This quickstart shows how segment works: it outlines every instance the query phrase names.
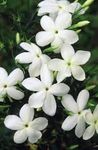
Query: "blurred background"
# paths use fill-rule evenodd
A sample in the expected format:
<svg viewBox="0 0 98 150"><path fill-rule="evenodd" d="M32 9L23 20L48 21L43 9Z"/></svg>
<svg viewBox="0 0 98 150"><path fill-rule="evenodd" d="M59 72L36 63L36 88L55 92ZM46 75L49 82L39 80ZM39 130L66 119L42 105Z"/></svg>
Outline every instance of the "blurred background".
<svg viewBox="0 0 98 150"><path fill-rule="evenodd" d="M19 67L15 62L14 57L18 54L22 52L21 48L19 47L19 43L23 41L30 41L34 42L35 36L35 35L40 29L39 21L40 19L37 15L37 8L38 2L41 0L0 0L0 66L4 67L5 68L10 72L11 71L18 66ZM16 145L13 141L13 133L4 127L3 122L5 116L9 113L14 113L19 111L20 106L22 106L22 102L19 103L15 102L10 104L10 109L9 107L5 107L5 104L0 104L0 150L38 150L36 149L43 150L98 150L98 135L96 135L91 139L88 141L84 141L81 139L77 139L75 135L74 136L74 131L69 132L65 132L60 129L60 125L62 121L63 121L65 117L64 112L61 113L61 108L59 108L57 113L55 117L53 118L48 118L50 123L50 125L48 129L44 135L42 140L37 144L33 145L33 146L27 143L22 144L20 145ZM76 21L81 20L88 20L91 22L88 26L83 28L83 30L79 33L80 39L78 43L76 43L75 48L78 49L87 50L91 51L92 55L91 59L88 64L84 66L87 75L87 79L82 83L74 81L75 80L68 81L69 85L71 84L72 92L71 90L72 95L76 96L79 91L85 87L89 89L90 91L91 99L90 97L89 107L93 110L95 106L98 102L98 0L95 0L95 1L88 10L85 15L81 15ZM79 0L80 3L82 3L86 0ZM6 101L6 104L9 105L9 102Z"/></svg>

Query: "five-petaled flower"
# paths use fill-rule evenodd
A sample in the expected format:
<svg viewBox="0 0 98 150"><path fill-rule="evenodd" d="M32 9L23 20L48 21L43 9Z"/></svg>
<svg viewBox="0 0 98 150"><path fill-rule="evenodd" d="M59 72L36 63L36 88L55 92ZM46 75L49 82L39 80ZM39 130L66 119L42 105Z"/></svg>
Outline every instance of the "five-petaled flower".
<svg viewBox="0 0 98 150"><path fill-rule="evenodd" d="M38 108L42 107L43 111L47 114L51 116L55 115L56 111L56 106L57 108L55 98L54 96L63 96L68 93L70 88L66 84L62 83L59 83L53 84L53 76L52 72L48 69L47 65L43 65L42 69L41 70L41 80L40 80L36 78L28 78L23 81L22 84L24 87L31 91L37 92L38 93L33 93L29 98L29 105L34 108Z"/></svg>
<svg viewBox="0 0 98 150"><path fill-rule="evenodd" d="M94 134L96 130L97 135L98 133L98 105L97 105L93 113L93 115L91 111L91 110L85 114L85 120L88 125L89 125L86 129L83 135L83 139L86 140L90 139Z"/></svg>
<svg viewBox="0 0 98 150"><path fill-rule="evenodd" d="M83 134L85 130L85 118L84 120L86 112L90 110L84 109L85 108L89 98L89 92L86 90L82 90L79 94L77 98L77 103L72 96L68 94L63 97L62 104L65 108L67 110L72 113L71 114L71 115L67 117L64 121L62 125L62 129L66 131L70 131L71 130L75 127L75 133L78 138L80 138Z"/></svg>
<svg viewBox="0 0 98 150"><path fill-rule="evenodd" d="M24 42L23 41L20 45L23 49L27 51L28 52L24 52L16 56L16 58L15 58L18 63L26 64L30 64L29 67L29 72L30 76L36 77L40 75L40 71L43 64L47 63L50 59L50 57L44 54L42 54L41 49L36 45L32 43L31 44Z"/></svg>
<svg viewBox="0 0 98 150"><path fill-rule="evenodd" d="M39 9L38 12L38 16L41 16L47 14L51 14L49 15L54 17L58 15L59 14L65 13L69 13L73 14L74 13L81 8L81 7L80 3L76 2L70 3L70 2L66 0L65 1L63 0L58 1L60 0L45 0L41 2L38 4ZM80 12L83 13L83 11Z"/></svg>
<svg viewBox="0 0 98 150"><path fill-rule="evenodd" d="M23 74L22 70L21 70L18 68L14 70L8 75L7 71L3 68L1 66L0 69L0 102L3 102L4 100L4 98L6 95L16 100L19 100L23 98L24 97L24 93L17 89L16 85L21 82L24 78L24 74Z"/></svg>
<svg viewBox="0 0 98 150"><path fill-rule="evenodd" d="M62 49L61 50L61 55L63 59L58 59L56 58L49 61L49 65L48 63L50 69L54 71L58 71L57 77L57 81L59 82L63 81L66 77L70 77L72 74L74 78L79 81L83 81L85 78L85 73L83 69L82 70L81 65L83 65L89 60L90 56L91 55L89 51L85 51L79 50L75 53L75 52L72 46L68 45L63 45Z"/></svg>
<svg viewBox="0 0 98 150"><path fill-rule="evenodd" d="M65 46L67 44L73 44L77 42L78 40L78 36L76 32L68 29L67 28L71 26L72 22L72 16L70 14L66 13L67 14L58 15L55 21L50 17L48 16L44 16L41 18L41 22L40 22L42 27L44 30L45 31L38 32L36 36L36 41L38 45L43 47L51 43L51 46L55 48L55 52L59 52L61 47L65 42Z"/></svg>
<svg viewBox="0 0 98 150"><path fill-rule="evenodd" d="M24 104L20 110L19 115L21 117L19 117L15 115L8 115L5 119L4 123L6 127L12 130L16 130L16 133L14 135L14 142L19 144L20 143L26 142L27 138L30 143L35 143L42 137L42 133L40 131L46 128L48 124L48 120L46 118L42 117L37 118L33 120L34 116L34 109L32 108L30 108L29 104L25 104L25 106Z"/></svg>

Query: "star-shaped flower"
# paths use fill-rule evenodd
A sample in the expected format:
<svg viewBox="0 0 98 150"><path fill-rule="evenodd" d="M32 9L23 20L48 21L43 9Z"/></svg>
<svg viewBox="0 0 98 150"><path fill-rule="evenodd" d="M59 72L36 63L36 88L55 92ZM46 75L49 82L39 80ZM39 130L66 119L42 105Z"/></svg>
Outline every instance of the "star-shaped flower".
<svg viewBox="0 0 98 150"><path fill-rule="evenodd" d="M0 68L0 102L3 102L4 100L4 98L6 95L16 100L19 100L23 98L24 97L24 93L18 90L16 86L17 84L21 82L24 78L24 74L23 74L22 70L21 70L18 68L13 71L8 75L7 71L3 68L1 66Z"/></svg>
<svg viewBox="0 0 98 150"><path fill-rule="evenodd" d="M15 134L14 135L14 142L18 144L22 143L26 141L28 139L29 142L32 143L32 144L37 142L42 136L41 130L45 129L46 128L48 124L48 120L46 118L42 117L37 118L33 120L34 116L34 109L32 108L30 108L29 104L25 104L20 110L19 115L21 117L19 117L15 115L8 115L5 119L4 123L6 127L12 130L16 130Z"/></svg>
<svg viewBox="0 0 98 150"><path fill-rule="evenodd" d="M61 55L63 59L58 59L56 58L49 61L49 68L54 71L58 71L57 77L57 81L60 82L64 80L65 78L71 76L72 74L74 78L79 81L83 81L85 78L85 73L81 66L82 65L84 65L89 59L91 55L89 51L85 51L79 50L76 52L74 50L72 46L68 45L63 45L62 49L61 50Z"/></svg>
<svg viewBox="0 0 98 150"><path fill-rule="evenodd" d="M40 75L40 71L43 64L47 63L50 59L49 56L48 56L44 54L42 54L41 50L37 45L33 44L34 43L29 44L25 42L22 42L20 45L23 49L27 51L28 52L24 52L16 56L15 60L19 63L24 64L30 64L29 67L29 72L30 76L36 77Z"/></svg>
<svg viewBox="0 0 98 150"><path fill-rule="evenodd" d="M29 98L29 102L30 106L34 108L38 108L42 107L43 111L47 114L51 116L55 115L56 111L56 106L57 108L55 98L54 96L63 96L67 93L69 92L69 88L66 84L62 83L59 83L53 84L53 76L52 72L48 69L47 65L43 65L42 69L41 70L41 80L40 80L36 78L29 78L25 79L22 83L23 86L29 90L32 91L36 92L37 93L33 93Z"/></svg>
<svg viewBox="0 0 98 150"><path fill-rule="evenodd" d="M76 32L71 30L66 29L71 26L72 22L72 16L69 14L68 13L64 14L58 15L55 21L50 17L48 16L43 16L41 19L41 27L42 27L44 31L42 31L38 33L37 33L36 37L36 41L38 45L43 47L49 44L56 49L55 52L59 52L60 50L60 49L64 43L69 44L73 44L77 42L78 40L78 36Z"/></svg>
<svg viewBox="0 0 98 150"><path fill-rule="evenodd" d="M86 90L82 90L79 94L77 98L77 103L72 96L68 94L63 97L62 104L66 110L68 110L71 114L71 115L67 117L64 121L62 125L62 129L66 131L70 131L71 130L75 127L75 132L76 136L80 138L83 134L85 130L85 115L88 110L85 109L87 103L89 98L89 92Z"/></svg>
<svg viewBox="0 0 98 150"><path fill-rule="evenodd" d="M93 138L93 136L95 133L96 131L98 135L98 105L97 105L93 113L92 113L90 109L90 111L86 113L85 118L86 123L89 125L86 129L83 135L83 139L86 140L90 139L92 136Z"/></svg>

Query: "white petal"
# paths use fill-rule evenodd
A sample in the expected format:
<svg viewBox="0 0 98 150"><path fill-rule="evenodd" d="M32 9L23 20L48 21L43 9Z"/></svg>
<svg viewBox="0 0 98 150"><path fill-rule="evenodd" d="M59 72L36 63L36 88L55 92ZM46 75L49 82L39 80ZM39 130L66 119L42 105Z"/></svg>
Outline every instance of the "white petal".
<svg viewBox="0 0 98 150"><path fill-rule="evenodd" d="M52 85L49 91L54 95L57 96L63 96L68 93L70 89L69 86L63 83L60 83Z"/></svg>
<svg viewBox="0 0 98 150"><path fill-rule="evenodd" d="M78 122L75 129L75 134L78 138L82 137L83 134L85 130L85 125L86 127L85 122L85 121L83 117L81 117Z"/></svg>
<svg viewBox="0 0 98 150"><path fill-rule="evenodd" d="M90 110L86 112L85 117L84 117L87 124L91 125L94 121L94 117L91 111L92 110Z"/></svg>
<svg viewBox="0 0 98 150"><path fill-rule="evenodd" d="M66 131L69 131L73 129L76 125L78 120L78 116L76 115L71 115L73 116L68 116L64 121L62 125L62 129Z"/></svg>
<svg viewBox="0 0 98 150"><path fill-rule="evenodd" d="M63 43L62 39L58 36L55 36L55 38L51 44L51 45L54 49L55 54L56 53L59 53L61 50L61 46L62 48Z"/></svg>
<svg viewBox="0 0 98 150"><path fill-rule="evenodd" d="M66 13L59 14L57 18L56 19L55 23L58 29L65 29L69 27L70 25L71 27L72 21L72 15L66 12Z"/></svg>
<svg viewBox="0 0 98 150"><path fill-rule="evenodd" d="M29 136L28 139L31 144L32 142L32 144L37 142L42 136L41 132L36 130L32 130L32 131Z"/></svg>
<svg viewBox="0 0 98 150"><path fill-rule="evenodd" d="M91 55L92 54L88 51L80 51L80 50L76 52L72 59L72 62L78 65L84 65L89 59Z"/></svg>
<svg viewBox="0 0 98 150"><path fill-rule="evenodd" d="M29 104L25 104L25 106L24 104L20 110L20 114L19 112L20 117L25 124L33 120L34 114L34 109L32 108L30 108Z"/></svg>
<svg viewBox="0 0 98 150"><path fill-rule="evenodd" d="M98 119L98 105L96 105L96 106L93 113L95 119Z"/></svg>
<svg viewBox="0 0 98 150"><path fill-rule="evenodd" d="M32 48L31 44L30 44L26 42L22 42L20 45L23 49L27 51L31 51L32 49Z"/></svg>
<svg viewBox="0 0 98 150"><path fill-rule="evenodd" d="M77 103L80 111L82 110L86 107L89 97L89 92L86 90L82 90L79 94L77 99Z"/></svg>
<svg viewBox="0 0 98 150"><path fill-rule="evenodd" d="M8 76L8 74L4 68L0 67L0 81L1 83L6 81L6 80Z"/></svg>
<svg viewBox="0 0 98 150"><path fill-rule="evenodd" d="M35 130L40 130L38 131L45 129L46 128L48 124L48 120L47 119L43 117L39 117L39 118L34 119L31 124L32 128Z"/></svg>
<svg viewBox="0 0 98 150"><path fill-rule="evenodd" d="M35 57L29 52L24 52L20 54L15 57L15 59L18 63L25 64L31 63L33 61L33 57Z"/></svg>
<svg viewBox="0 0 98 150"><path fill-rule="evenodd" d="M57 71L63 70L63 69L65 65L64 66L64 61L61 59L56 59L58 58L54 59L53 59L49 61L48 65L50 69L50 70Z"/></svg>
<svg viewBox="0 0 98 150"><path fill-rule="evenodd" d="M16 85L16 84L21 82L24 78L24 76L23 71L18 68L16 69L10 73L7 79L7 85L10 86Z"/></svg>
<svg viewBox="0 0 98 150"><path fill-rule="evenodd" d="M61 52L62 58L67 62L71 60L75 53L75 52L72 46L70 45L64 44L62 47Z"/></svg>
<svg viewBox="0 0 98 150"><path fill-rule="evenodd" d="M28 69L30 77L36 77L40 75L40 71L41 67L42 64L40 59L36 59L36 61L35 59L29 67L29 71Z"/></svg>
<svg viewBox="0 0 98 150"><path fill-rule="evenodd" d="M75 31L69 30L64 30L60 32L59 35L65 42L65 43L72 44L76 43L79 39L78 35Z"/></svg>
<svg viewBox="0 0 98 150"><path fill-rule="evenodd" d="M26 130L24 129L22 130L17 131L14 135L14 142L18 144L24 143L27 139L27 137Z"/></svg>
<svg viewBox="0 0 98 150"><path fill-rule="evenodd" d="M29 99L29 105L34 108L39 108L43 106L44 100L46 95L44 91L40 91L40 92L35 93L30 96Z"/></svg>
<svg viewBox="0 0 98 150"><path fill-rule="evenodd" d="M31 51L32 55L41 55L42 54L41 50L36 44L32 43L31 43L31 47L32 47Z"/></svg>
<svg viewBox="0 0 98 150"><path fill-rule="evenodd" d="M42 54L40 58L42 62L42 66L44 64L47 64L51 59L48 55Z"/></svg>
<svg viewBox="0 0 98 150"><path fill-rule="evenodd" d="M86 76L85 78L85 73L83 69L79 66L73 66L75 67L71 67L72 73L73 76L76 80L81 81L85 80Z"/></svg>
<svg viewBox="0 0 98 150"><path fill-rule="evenodd" d="M12 98L16 100L20 100L23 99L24 95L24 93L18 90L17 90L15 86L11 86L13 87L8 87L7 90L7 94Z"/></svg>
<svg viewBox="0 0 98 150"><path fill-rule="evenodd" d="M19 130L23 129L24 125L23 127L23 122L22 121L18 116L14 115L9 115L5 118L4 122L5 126L10 129L13 130Z"/></svg>
<svg viewBox="0 0 98 150"><path fill-rule="evenodd" d="M63 97L63 98L61 102L62 104L65 108L66 109L69 111L74 112L72 113L77 113L78 112L78 108L77 104L71 95L67 94Z"/></svg>
<svg viewBox="0 0 98 150"><path fill-rule="evenodd" d="M48 64L46 64L42 66L40 75L41 77L41 81L46 85L44 86L48 87L52 84L53 80L53 74L49 69L47 65Z"/></svg>
<svg viewBox="0 0 98 150"><path fill-rule="evenodd" d="M42 32L37 33L36 38L36 42L39 46L43 47L51 43L54 39L54 34L50 32L40 31Z"/></svg>
<svg viewBox="0 0 98 150"><path fill-rule="evenodd" d="M93 125L92 125L88 127L87 128L84 133L83 135L83 139L86 140L91 139L89 138L93 137L94 133L95 133L95 129Z"/></svg>
<svg viewBox="0 0 98 150"><path fill-rule="evenodd" d="M66 11L73 13L75 13L78 9L82 8L81 7L80 3L74 2L70 4L66 7Z"/></svg>
<svg viewBox="0 0 98 150"><path fill-rule="evenodd" d="M43 106L43 110L46 114L50 116L54 116L56 112L56 106L57 108L56 103L54 96L50 94L47 93L47 95Z"/></svg>
<svg viewBox="0 0 98 150"><path fill-rule="evenodd" d="M55 25L51 17L47 16L43 16L41 19L41 25L44 30L49 31L55 30Z"/></svg>
<svg viewBox="0 0 98 150"><path fill-rule="evenodd" d="M57 82L59 83L63 81L65 79L67 78L65 77L70 77L71 75L71 71L69 67L68 69L58 72L57 77Z"/></svg>
<svg viewBox="0 0 98 150"><path fill-rule="evenodd" d="M23 81L22 84L25 88L31 91L38 91L42 89L43 88L43 84L42 83L39 79L35 78L31 77L33 78L28 78Z"/></svg>

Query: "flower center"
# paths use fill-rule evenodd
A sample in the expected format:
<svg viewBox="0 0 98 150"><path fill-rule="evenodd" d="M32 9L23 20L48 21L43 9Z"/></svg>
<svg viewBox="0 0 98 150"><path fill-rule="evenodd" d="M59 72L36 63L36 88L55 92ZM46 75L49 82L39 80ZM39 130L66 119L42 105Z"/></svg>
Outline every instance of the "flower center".
<svg viewBox="0 0 98 150"><path fill-rule="evenodd" d="M58 34L59 31L57 30L55 30L55 34Z"/></svg>
<svg viewBox="0 0 98 150"><path fill-rule="evenodd" d="M7 88L7 85L4 85L4 88Z"/></svg>
<svg viewBox="0 0 98 150"><path fill-rule="evenodd" d="M47 87L44 89L47 91L50 89Z"/></svg>
<svg viewBox="0 0 98 150"><path fill-rule="evenodd" d="M27 129L29 125L27 124L25 124L25 126Z"/></svg>
<svg viewBox="0 0 98 150"><path fill-rule="evenodd" d="M81 112L78 112L79 115L81 115Z"/></svg>
<svg viewBox="0 0 98 150"><path fill-rule="evenodd" d="M39 54L36 55L39 59L40 55Z"/></svg>

